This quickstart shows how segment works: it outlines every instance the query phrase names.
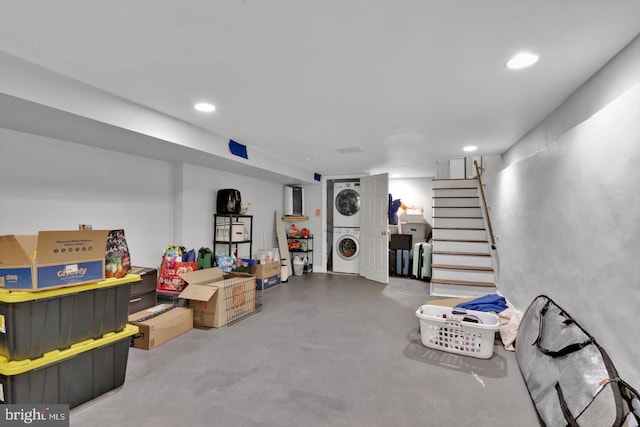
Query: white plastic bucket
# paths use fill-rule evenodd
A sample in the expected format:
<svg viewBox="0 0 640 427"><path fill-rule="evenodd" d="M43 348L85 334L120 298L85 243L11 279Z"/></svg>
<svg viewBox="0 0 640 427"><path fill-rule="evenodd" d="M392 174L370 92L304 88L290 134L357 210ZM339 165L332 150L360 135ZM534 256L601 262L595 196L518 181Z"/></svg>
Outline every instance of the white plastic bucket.
<svg viewBox="0 0 640 427"><path fill-rule="evenodd" d="M293 261L293 272L295 276L298 276L303 275L304 263L304 261L300 259L300 258L296 256Z"/></svg>

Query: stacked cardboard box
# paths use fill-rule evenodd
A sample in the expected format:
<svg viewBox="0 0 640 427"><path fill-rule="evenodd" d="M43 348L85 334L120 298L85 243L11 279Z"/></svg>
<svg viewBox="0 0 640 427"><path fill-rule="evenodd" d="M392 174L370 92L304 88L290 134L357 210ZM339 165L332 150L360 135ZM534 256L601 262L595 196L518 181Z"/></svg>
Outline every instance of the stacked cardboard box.
<svg viewBox="0 0 640 427"><path fill-rule="evenodd" d="M0 288L15 290L38 291L96 282L105 279L105 253L107 236L109 232L105 230L84 230L80 231L42 231L35 235L12 235L0 236Z"/></svg>
<svg viewBox="0 0 640 427"><path fill-rule="evenodd" d="M280 261L273 261L275 262L259 263L251 267L250 273L255 277L256 289L262 291L272 288L281 284L281 265Z"/></svg>
<svg viewBox="0 0 640 427"><path fill-rule="evenodd" d="M179 299L188 300L189 307L183 307L172 304L161 304L129 315L129 322L137 325L140 329L140 333L135 336L133 342L133 347L150 350L191 329L195 326L219 328L235 322L255 312L256 308L256 279L253 275L246 273L225 273L219 268L215 267L179 274L189 285L178 295Z"/></svg>

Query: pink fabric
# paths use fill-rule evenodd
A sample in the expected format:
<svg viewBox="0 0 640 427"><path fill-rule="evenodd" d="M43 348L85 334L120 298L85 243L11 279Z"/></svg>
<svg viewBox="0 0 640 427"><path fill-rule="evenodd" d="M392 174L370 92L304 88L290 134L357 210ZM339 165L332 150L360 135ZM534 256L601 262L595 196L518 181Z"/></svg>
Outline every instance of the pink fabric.
<svg viewBox="0 0 640 427"><path fill-rule="evenodd" d="M515 351L514 342L515 344L516 337L521 320L523 316L523 312L515 309L508 308L500 313L498 313L500 325L499 331L505 350L510 351Z"/></svg>

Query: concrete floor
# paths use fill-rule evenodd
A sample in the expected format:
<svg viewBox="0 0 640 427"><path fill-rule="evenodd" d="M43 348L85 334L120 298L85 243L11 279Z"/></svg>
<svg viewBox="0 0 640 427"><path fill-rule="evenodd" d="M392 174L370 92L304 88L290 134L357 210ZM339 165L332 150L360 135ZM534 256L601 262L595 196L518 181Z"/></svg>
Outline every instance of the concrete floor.
<svg viewBox="0 0 640 427"><path fill-rule="evenodd" d="M130 348L125 385L72 410L70 426L297 426L475 426L517 425L523 427L540 425L516 362L514 353L506 352L497 340L493 358L484 360L427 349L421 345L415 311L428 297L428 284L417 280L393 278L387 286L349 275L315 274L290 278L288 283L261 293L263 310L229 327L218 329L194 329L150 351Z"/></svg>

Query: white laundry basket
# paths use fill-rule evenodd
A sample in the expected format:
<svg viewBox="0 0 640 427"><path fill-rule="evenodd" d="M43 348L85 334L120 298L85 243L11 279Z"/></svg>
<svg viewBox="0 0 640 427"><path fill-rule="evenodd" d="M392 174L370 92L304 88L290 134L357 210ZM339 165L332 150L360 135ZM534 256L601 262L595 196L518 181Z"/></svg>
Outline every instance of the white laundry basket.
<svg viewBox="0 0 640 427"><path fill-rule="evenodd" d="M416 315L420 320L421 343L426 347L483 359L489 359L493 354L495 334L499 327L499 318L495 314L477 311L433 305L423 305L416 311Z"/></svg>

